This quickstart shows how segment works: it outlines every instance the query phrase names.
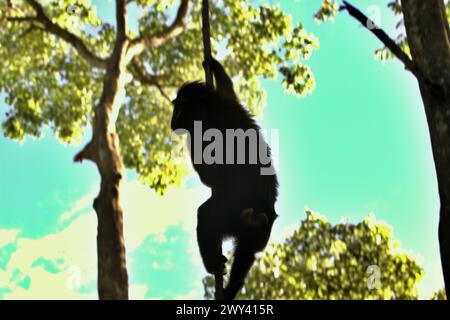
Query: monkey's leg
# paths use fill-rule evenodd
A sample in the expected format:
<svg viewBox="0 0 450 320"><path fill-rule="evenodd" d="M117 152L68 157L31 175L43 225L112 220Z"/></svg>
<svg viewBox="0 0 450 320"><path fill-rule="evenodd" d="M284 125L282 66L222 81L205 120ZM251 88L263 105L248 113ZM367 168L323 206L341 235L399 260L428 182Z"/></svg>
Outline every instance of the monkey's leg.
<svg viewBox="0 0 450 320"><path fill-rule="evenodd" d="M214 211L214 206L211 199L209 200L199 207L198 212L197 238L202 259L207 272L214 274L218 271L219 267L223 268L224 264L227 260L224 256L220 254L219 248L221 247L223 238L223 233L221 229L221 224L218 213Z"/></svg>
<svg viewBox="0 0 450 320"><path fill-rule="evenodd" d="M239 291L243 286L245 282L245 279L251 267L255 260L255 252L251 248L247 248L244 244L239 244L239 241L234 254L234 258L229 281L227 286L224 290L224 300L233 300Z"/></svg>

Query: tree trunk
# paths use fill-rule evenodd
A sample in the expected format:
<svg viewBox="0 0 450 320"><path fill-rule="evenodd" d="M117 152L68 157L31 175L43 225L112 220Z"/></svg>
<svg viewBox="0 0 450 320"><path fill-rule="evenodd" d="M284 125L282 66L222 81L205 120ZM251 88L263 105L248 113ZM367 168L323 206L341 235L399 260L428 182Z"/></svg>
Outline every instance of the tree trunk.
<svg viewBox="0 0 450 320"><path fill-rule="evenodd" d="M99 298L103 300L117 299L122 300L128 299L128 279L126 265L126 258L123 231L123 213L120 204L120 185L124 170L124 166L118 148L117 137L115 131L115 122L121 105L125 82L126 68L125 58L126 54L126 43L116 48L111 58L108 62L103 84L103 90L101 98L95 110L92 139L84 149L75 157L76 162L87 158L96 164L101 178L101 185L99 194L94 201L94 208L97 214L98 220L97 248L98 256L98 288Z"/></svg>
<svg viewBox="0 0 450 320"><path fill-rule="evenodd" d="M97 249L98 251L98 290L100 299L128 299L128 280L126 266L125 247L123 233L123 213L120 204L120 185L124 170L124 168L116 142L116 133L102 128L98 137L98 144L96 149L98 153L98 159L96 162L101 178L101 185L100 192L94 203L94 207L97 213L98 219ZM103 121L103 125L108 126L112 110L119 107L114 105L122 102L118 101L119 90L119 86L124 86L121 82L121 71L108 71L106 75L103 96L98 107L105 116L98 117L109 120Z"/></svg>
<svg viewBox="0 0 450 320"><path fill-rule="evenodd" d="M440 207L439 236L441 259L447 297L450 297L450 134L449 130L450 125L450 33L443 0L403 0L401 1L408 41L411 51L412 58L421 74L418 80L427 118L436 170L440 200Z"/></svg>

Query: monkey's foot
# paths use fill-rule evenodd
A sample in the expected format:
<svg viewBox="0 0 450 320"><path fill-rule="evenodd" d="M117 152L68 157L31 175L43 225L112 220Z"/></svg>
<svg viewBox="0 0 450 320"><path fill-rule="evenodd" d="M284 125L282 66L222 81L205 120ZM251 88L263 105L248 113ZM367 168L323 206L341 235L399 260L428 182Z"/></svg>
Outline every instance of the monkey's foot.
<svg viewBox="0 0 450 320"><path fill-rule="evenodd" d="M259 227L268 224L268 218L267 214L262 212L262 213L257 212L252 208L248 208L241 211L241 219L244 224L248 226Z"/></svg>
<svg viewBox="0 0 450 320"><path fill-rule="evenodd" d="M228 259L223 255L221 255L219 266L217 269L219 273L220 272L221 272L223 276L224 275L226 274L226 264L228 261Z"/></svg>
<svg viewBox="0 0 450 320"><path fill-rule="evenodd" d="M252 217L254 213L254 209L252 208L248 208L241 211L241 217L242 221L247 222L245 223L250 223L252 219Z"/></svg>
<svg viewBox="0 0 450 320"><path fill-rule="evenodd" d="M205 267L208 273L212 274L221 273L225 275L226 273L226 269L225 265L228 260L224 255L220 255L213 261L204 261Z"/></svg>
<svg viewBox="0 0 450 320"><path fill-rule="evenodd" d="M244 283L229 283L224 289L224 300L233 300L239 292L242 287L243 287Z"/></svg>

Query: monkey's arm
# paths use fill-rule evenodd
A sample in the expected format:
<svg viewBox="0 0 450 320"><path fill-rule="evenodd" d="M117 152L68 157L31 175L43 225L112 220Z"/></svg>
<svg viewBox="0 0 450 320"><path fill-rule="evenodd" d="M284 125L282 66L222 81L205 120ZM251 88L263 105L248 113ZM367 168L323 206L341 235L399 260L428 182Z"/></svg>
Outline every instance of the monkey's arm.
<svg viewBox="0 0 450 320"><path fill-rule="evenodd" d="M226 72L222 65L215 59L211 57L207 60L215 79L217 91L232 99L237 101L238 99L233 87L233 83L231 79Z"/></svg>

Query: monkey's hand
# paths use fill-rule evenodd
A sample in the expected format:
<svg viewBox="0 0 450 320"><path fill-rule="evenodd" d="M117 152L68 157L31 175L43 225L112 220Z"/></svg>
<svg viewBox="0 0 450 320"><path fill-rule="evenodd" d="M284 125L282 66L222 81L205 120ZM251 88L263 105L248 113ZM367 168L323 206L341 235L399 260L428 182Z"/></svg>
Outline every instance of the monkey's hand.
<svg viewBox="0 0 450 320"><path fill-rule="evenodd" d="M224 67L220 64L221 63L211 56L207 57L206 56L202 63L203 68L206 70L208 70L209 69L213 75L217 78L217 76L218 74L220 78L225 72Z"/></svg>
<svg viewBox="0 0 450 320"><path fill-rule="evenodd" d="M239 101L233 87L233 83L231 79L224 68L221 63L211 56L206 57L203 63L204 67L207 66L211 71L214 77L216 84L216 90L221 93L227 97L236 101Z"/></svg>
<svg viewBox="0 0 450 320"><path fill-rule="evenodd" d="M205 60L203 60L202 65L203 68L206 69L210 67L209 59L205 58Z"/></svg>
<svg viewBox="0 0 450 320"><path fill-rule="evenodd" d="M210 66L220 64L213 56L208 56L204 58L203 65L208 64Z"/></svg>
<svg viewBox="0 0 450 320"><path fill-rule="evenodd" d="M209 65L211 69L215 75L219 74L220 75L226 74L225 70L221 63L213 57L211 56L206 58L206 61Z"/></svg>

